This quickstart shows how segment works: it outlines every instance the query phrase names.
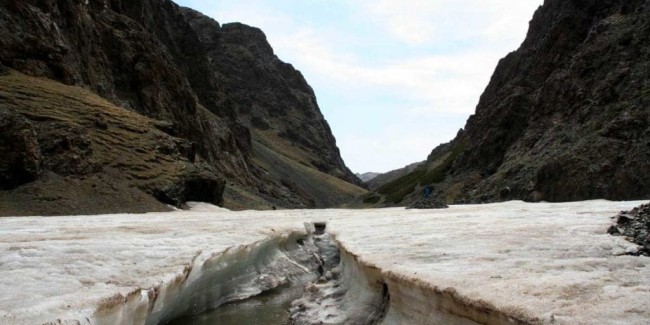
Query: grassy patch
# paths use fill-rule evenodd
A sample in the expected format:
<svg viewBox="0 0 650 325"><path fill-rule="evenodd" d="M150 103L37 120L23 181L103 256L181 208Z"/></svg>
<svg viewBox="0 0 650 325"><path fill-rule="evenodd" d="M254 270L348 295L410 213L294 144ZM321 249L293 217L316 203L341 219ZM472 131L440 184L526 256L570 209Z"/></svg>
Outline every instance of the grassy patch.
<svg viewBox="0 0 650 325"><path fill-rule="evenodd" d="M36 124L36 129L40 132L46 132L48 124L64 130L72 129L83 134L91 142L92 152L90 159L100 166L117 169L119 177L127 178L124 182L142 189L149 189L154 183L160 187L171 182L183 174L188 162L185 158L177 155L173 138L155 128L157 121L117 106L87 90L77 87L64 85L54 81L26 76L17 72L0 78L0 96L4 98L3 104L21 114ZM101 122L105 127L96 126Z"/></svg>
<svg viewBox="0 0 650 325"><path fill-rule="evenodd" d="M413 192L418 185L428 185L442 182L445 178L447 172L456 158L464 151L466 146L462 143L454 146L442 161L437 165L431 169L425 166L419 167L410 173L404 176L386 184L380 187L377 192L386 196L386 202L397 204L403 200L405 196Z"/></svg>
<svg viewBox="0 0 650 325"><path fill-rule="evenodd" d="M252 129L252 133L253 139L258 141L265 146L273 150L290 159L298 162L305 166L311 166L311 161L313 158L309 153L288 141L280 137L271 129L268 130Z"/></svg>
<svg viewBox="0 0 650 325"><path fill-rule="evenodd" d="M381 197L377 195L370 195L372 196L368 196L363 199L363 203L368 204L374 204L378 203L381 199Z"/></svg>
<svg viewBox="0 0 650 325"><path fill-rule="evenodd" d="M33 124L43 155L43 168L47 171L37 180L14 189L0 193L0 215L39 215L88 214L126 212L169 211L168 207L158 201L150 194L175 184L192 168L197 168L178 150L181 140L166 134L157 128L160 122L117 106L83 88L64 85L55 81L27 76L13 71L10 75L0 76L0 110L7 109L22 115ZM56 147L57 140L67 144ZM75 142L82 143L83 147L72 146ZM42 151L49 146L56 149ZM66 177L56 174L63 173Z"/></svg>
<svg viewBox="0 0 650 325"><path fill-rule="evenodd" d="M401 202L404 197L405 196L413 191L415 187L419 182L422 177L426 175L427 171L426 167L421 167L408 174L384 185L377 190L380 193L386 195L386 201L388 202L397 203Z"/></svg>
<svg viewBox="0 0 650 325"><path fill-rule="evenodd" d="M425 185L435 184L441 182L445 179L447 172L453 163L456 158L465 150L465 145L460 144L453 147L450 153L443 161L443 162L431 170L420 180L419 184L424 186Z"/></svg>
<svg viewBox="0 0 650 325"><path fill-rule="evenodd" d="M318 208L337 206L354 198L366 194L367 190L328 174L322 172L310 166L303 164L300 160L295 160L283 154L283 152L267 146L259 140L254 139L253 144L255 163L263 168L273 175L285 180L285 183L291 183L291 188L295 191L295 195L304 201L309 200L314 200Z"/></svg>

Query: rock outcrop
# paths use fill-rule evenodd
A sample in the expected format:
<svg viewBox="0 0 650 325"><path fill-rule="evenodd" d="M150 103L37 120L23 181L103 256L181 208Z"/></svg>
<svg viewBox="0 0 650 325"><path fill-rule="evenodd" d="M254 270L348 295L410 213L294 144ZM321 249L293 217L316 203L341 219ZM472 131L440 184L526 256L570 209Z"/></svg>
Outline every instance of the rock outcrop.
<svg viewBox="0 0 650 325"><path fill-rule="evenodd" d="M36 137L33 125L20 115L6 110L0 110L0 154L3 158L0 161L0 190L8 190L29 182L34 180L41 174L42 155Z"/></svg>
<svg viewBox="0 0 650 325"><path fill-rule="evenodd" d="M640 246L640 248L634 255L639 255L650 256L650 204L645 204L628 211L623 211L616 216L614 225L609 228L608 233L619 236L624 236L631 241Z"/></svg>
<svg viewBox="0 0 650 325"><path fill-rule="evenodd" d="M213 176L227 181L224 204L236 208L305 207L323 207L335 205L365 191L357 186L360 182L343 163L333 136L317 105L313 92L299 72L277 58L260 30L240 24L221 25L196 11L180 7L168 0L100 1L44 1L28 0L3 2L0 6L0 74L8 74L10 69L31 76L50 79L68 85L87 89L115 105L156 120L157 128L182 142L178 149L191 156L190 161L209 166L212 176L197 172L185 184L197 184L211 192L220 192ZM49 151L42 167L59 175L72 177L97 172L97 166L83 164L83 158L93 154L82 130L75 130L62 134L61 128L42 129L38 126L34 132L52 135L51 143L39 143L42 151ZM166 195L157 195L163 202L177 204L188 198L173 186ZM280 173L269 168L269 155L284 162L283 169L302 171ZM78 166L66 158L73 156L80 157ZM101 129L105 123L99 119L94 127ZM63 142L70 147L61 150ZM328 184L316 189L320 183Z"/></svg>
<svg viewBox="0 0 650 325"><path fill-rule="evenodd" d="M534 201L566 201L602 198L617 200L650 198L650 84L650 2L640 0L612 0L604 1L586 0L546 0L534 15L526 38L520 48L500 61L473 115L469 118L464 129L453 141L434 150L425 170L415 171L409 176L418 181L406 182L384 195L395 194L385 204L407 204L417 198L421 188L427 185L435 186L437 195L447 203L474 203L520 199ZM435 164L444 167L435 171Z"/></svg>
<svg viewBox="0 0 650 325"><path fill-rule="evenodd" d="M448 206L443 202L439 199L435 198L422 198L418 200L417 200L409 205L406 209L441 209L448 208Z"/></svg>

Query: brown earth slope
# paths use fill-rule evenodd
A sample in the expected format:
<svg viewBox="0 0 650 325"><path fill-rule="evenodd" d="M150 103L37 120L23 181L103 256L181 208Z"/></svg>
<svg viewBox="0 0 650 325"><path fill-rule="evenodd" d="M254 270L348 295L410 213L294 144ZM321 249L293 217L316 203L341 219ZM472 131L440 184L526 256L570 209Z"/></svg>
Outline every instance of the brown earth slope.
<svg viewBox="0 0 650 325"><path fill-rule="evenodd" d="M424 186L432 185L435 196L449 203L486 202L515 199L557 201L565 201L601 198L620 200L650 198L650 1L636 0L546 0L533 17L526 39L518 50L509 54L500 61L476 109L464 128L452 142L435 149L426 165L403 177L383 186L370 196L381 205L407 204L419 198Z"/></svg>
<svg viewBox="0 0 650 325"><path fill-rule="evenodd" d="M5 215L44 214L92 214L118 211L127 212L165 211L170 209L164 203L179 205L188 200L200 201L221 204L224 183L212 168L194 154L189 141L169 135L162 131L166 126L157 121L116 106L87 90L13 72L0 77L0 139L3 156L1 168L3 178L0 193L0 211Z"/></svg>
<svg viewBox="0 0 650 325"><path fill-rule="evenodd" d="M341 158L333 136L317 105L313 92L300 73L276 57L260 30L240 24L221 25L194 11L179 7L169 0L91 1L27 1L0 1L0 65L30 76L47 78L69 85L87 89L113 104L156 120L160 130L175 138L187 140L188 150L208 166L212 173L225 180L224 204L231 208L310 207L327 207L336 205L364 192L358 180L347 168ZM82 177L83 173L70 173L67 177ZM121 211L118 204L114 212Z"/></svg>

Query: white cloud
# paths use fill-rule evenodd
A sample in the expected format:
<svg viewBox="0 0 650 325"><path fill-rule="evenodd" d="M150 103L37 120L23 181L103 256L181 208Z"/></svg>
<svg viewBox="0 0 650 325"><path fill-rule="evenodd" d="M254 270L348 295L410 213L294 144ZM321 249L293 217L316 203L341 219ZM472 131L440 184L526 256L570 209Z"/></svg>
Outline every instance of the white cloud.
<svg viewBox="0 0 650 325"><path fill-rule="evenodd" d="M202 12L215 19L221 23L238 22L257 27L264 27L281 25L284 22L291 22L293 18L288 15L269 7L263 2L253 0L249 1L226 2L214 4L210 1L203 1L209 10ZM266 28L262 29L267 32Z"/></svg>
<svg viewBox="0 0 650 325"><path fill-rule="evenodd" d="M347 153L344 157L346 163L354 172L386 172L419 161L425 160L432 149L441 143L449 141L456 135L457 129L452 127L448 128L432 125L427 128L424 122L416 125L406 122L387 125L379 132L373 134L355 133L347 134L339 140L342 152Z"/></svg>
<svg viewBox="0 0 650 325"><path fill-rule="evenodd" d="M383 0L377 1L364 1L365 8L371 13L378 22L384 25L388 33L408 43L413 45L426 43L432 40L437 33L439 32L435 22L430 21L431 15L441 5L435 1L402 0L398 1Z"/></svg>
<svg viewBox="0 0 650 325"><path fill-rule="evenodd" d="M531 17L532 11L541 4L543 0L480 0L361 0L363 10L370 14L372 19L388 33L394 37L410 45L420 45L432 42L441 41L479 40L498 41L505 39L509 41L522 39L525 32L525 24Z"/></svg>
<svg viewBox="0 0 650 325"><path fill-rule="evenodd" d="M345 88L374 87L381 91L389 91L416 100L423 101L422 106L428 106L430 111L450 112L466 114L472 113L480 94L486 85L497 61L501 57L501 53L487 51L474 53L436 55L403 58L377 66L366 65L358 59L340 54L326 44L333 44L312 31L303 30L292 35L285 35L273 44L284 52L293 54L292 62L309 73L318 75L322 78L332 80Z"/></svg>

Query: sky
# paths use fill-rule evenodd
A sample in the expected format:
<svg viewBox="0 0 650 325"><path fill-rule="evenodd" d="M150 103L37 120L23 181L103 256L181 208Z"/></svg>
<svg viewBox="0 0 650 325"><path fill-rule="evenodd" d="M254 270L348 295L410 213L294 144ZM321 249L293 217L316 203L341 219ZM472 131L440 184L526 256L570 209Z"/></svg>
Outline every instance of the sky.
<svg viewBox="0 0 650 325"><path fill-rule="evenodd" d="M279 58L299 69L314 90L321 110L332 130L346 165L354 172L384 172L403 167L411 163L424 160L434 147L452 139L474 110L500 58L517 49L525 37L530 19L543 0L175 0L178 4L198 10L222 23L239 22L261 28Z"/></svg>

